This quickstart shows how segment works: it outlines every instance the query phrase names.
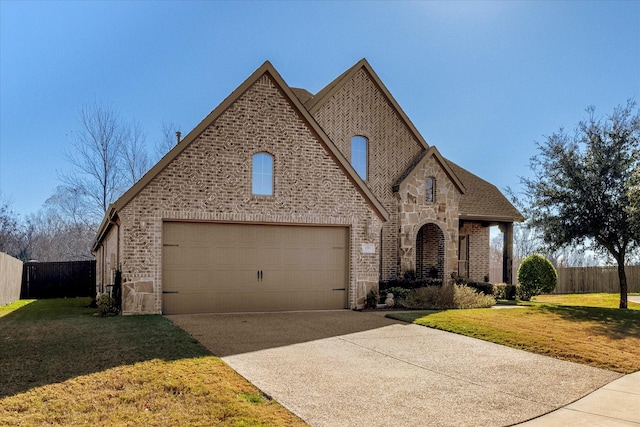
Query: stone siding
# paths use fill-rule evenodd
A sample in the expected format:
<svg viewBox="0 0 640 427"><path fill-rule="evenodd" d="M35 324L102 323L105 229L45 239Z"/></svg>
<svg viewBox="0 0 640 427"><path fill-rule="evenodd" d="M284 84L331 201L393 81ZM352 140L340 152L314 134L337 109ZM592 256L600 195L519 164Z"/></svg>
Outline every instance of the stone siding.
<svg viewBox="0 0 640 427"><path fill-rule="evenodd" d="M399 270L401 274L407 271L416 270L417 248L417 237L422 227L428 224L432 224L438 227L442 232L443 248L435 249L438 254L442 251L442 268L441 277L448 278L453 273L457 273L458 247L458 209L460 197L460 191L450 179L436 157L432 156L423 158L413 170L400 185L397 193L399 225L400 234L398 239L399 261ZM426 202L426 181L429 176L435 178L436 197L434 202Z"/></svg>
<svg viewBox="0 0 640 427"><path fill-rule="evenodd" d="M381 271L381 279L385 280L397 277L401 272L397 270L398 248L397 200L393 193L392 185L407 168L415 156L424 148L388 101L385 95L364 68L359 71L322 105L314 115L314 117L343 154L347 160L351 161L351 138L358 135L366 137L368 141L368 177L367 184L375 196L391 214L391 218L384 224L382 233L383 247Z"/></svg>
<svg viewBox="0 0 640 427"><path fill-rule="evenodd" d="M309 127L266 73L260 78L169 164L119 212L122 237L123 313L161 313L162 297L162 230L164 220L216 221L287 224L326 224L350 226L350 251L349 304L351 308L362 307L367 290L377 286L379 275L379 239L382 222ZM269 153L274 159L274 195L269 197L251 195L251 156L259 152ZM362 254L362 243L375 243L376 253Z"/></svg>

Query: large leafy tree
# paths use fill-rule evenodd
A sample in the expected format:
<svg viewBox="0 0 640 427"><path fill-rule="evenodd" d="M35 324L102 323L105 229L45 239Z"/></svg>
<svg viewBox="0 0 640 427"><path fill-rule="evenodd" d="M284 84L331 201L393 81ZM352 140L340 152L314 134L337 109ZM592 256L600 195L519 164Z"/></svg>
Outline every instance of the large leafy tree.
<svg viewBox="0 0 640 427"><path fill-rule="evenodd" d="M522 178L528 203L527 215L530 219L530 225L541 230L544 241L552 250L578 245L590 246L595 250L610 256L617 265L620 289L620 308L627 308L627 282L624 265L638 246L640 238L640 229L633 210L633 177L640 167L640 110L635 112L636 102L628 101L626 106L617 107L610 116L603 118L596 116L594 107L587 108L588 118L580 122L572 134L568 134L562 129L548 137L543 143L537 144L539 153L531 159L532 178Z"/></svg>

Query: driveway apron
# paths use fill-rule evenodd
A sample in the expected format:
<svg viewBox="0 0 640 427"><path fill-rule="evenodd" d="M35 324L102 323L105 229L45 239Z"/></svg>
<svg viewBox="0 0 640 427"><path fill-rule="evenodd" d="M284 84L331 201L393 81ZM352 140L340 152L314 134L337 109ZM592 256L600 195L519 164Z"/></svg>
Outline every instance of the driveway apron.
<svg viewBox="0 0 640 427"><path fill-rule="evenodd" d="M231 314L177 315L167 316L261 390L313 426L508 426L528 420L568 404L621 376L617 373L542 356L463 336L387 319L378 314L345 311Z"/></svg>

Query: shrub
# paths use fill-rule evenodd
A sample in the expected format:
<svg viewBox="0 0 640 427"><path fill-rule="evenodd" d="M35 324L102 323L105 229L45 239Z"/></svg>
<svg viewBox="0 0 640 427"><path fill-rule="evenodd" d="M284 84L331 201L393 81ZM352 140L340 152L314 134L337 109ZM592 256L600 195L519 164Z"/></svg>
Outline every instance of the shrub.
<svg viewBox="0 0 640 427"><path fill-rule="evenodd" d="M494 285L490 283L486 282L468 282L467 281L466 286L476 289L479 292L483 293L485 295L493 296L494 294Z"/></svg>
<svg viewBox="0 0 640 427"><path fill-rule="evenodd" d="M405 280L412 281L416 281L417 279L417 274L415 270L408 270L404 272L403 277Z"/></svg>
<svg viewBox="0 0 640 427"><path fill-rule="evenodd" d="M406 297L396 300L396 305L406 308L415 309L443 309L466 308L482 308L489 307L495 304L495 299L490 296L481 295L475 289L451 283L440 286L428 286L421 288L414 289L409 291Z"/></svg>
<svg viewBox="0 0 640 427"><path fill-rule="evenodd" d="M386 299L386 295L389 293L393 294L395 300L400 299L402 299L406 297L410 290L410 289L405 288L401 287L391 287L384 289L384 293L381 289L380 296L381 300Z"/></svg>
<svg viewBox="0 0 640 427"><path fill-rule="evenodd" d="M373 307L373 309L377 308L378 300L378 294L376 290L372 289L371 289L367 295L365 301L365 308L372 309Z"/></svg>
<svg viewBox="0 0 640 427"><path fill-rule="evenodd" d="M413 309L444 309L453 308L454 304L453 298L454 296L454 289L452 284L444 284L440 287L432 286L428 286L411 290L405 299L401 300L399 305Z"/></svg>
<svg viewBox="0 0 640 427"><path fill-rule="evenodd" d="M393 288L414 289L423 287L428 286L441 286L443 282L441 279L407 279L404 278L400 279L393 279L385 281L380 281L379 284L380 294L384 296L386 292L391 292L387 289Z"/></svg>
<svg viewBox="0 0 640 427"><path fill-rule="evenodd" d="M120 310L119 306L116 300L107 294L102 294L98 296L96 303L98 314L102 317L119 315Z"/></svg>
<svg viewBox="0 0 640 427"><path fill-rule="evenodd" d="M496 299L509 300L516 300L516 286L504 283L494 284L494 296Z"/></svg>
<svg viewBox="0 0 640 427"><path fill-rule="evenodd" d="M522 262L517 272L518 283L517 294L518 298L525 301L529 301L532 297L540 294L552 292L556 287L558 278L557 273L551 262L541 255L533 254L526 257Z"/></svg>
<svg viewBox="0 0 640 427"><path fill-rule="evenodd" d="M454 289L454 308L460 309L483 308L488 308L495 305L496 301L492 295L488 295L481 293L470 287L456 285Z"/></svg>

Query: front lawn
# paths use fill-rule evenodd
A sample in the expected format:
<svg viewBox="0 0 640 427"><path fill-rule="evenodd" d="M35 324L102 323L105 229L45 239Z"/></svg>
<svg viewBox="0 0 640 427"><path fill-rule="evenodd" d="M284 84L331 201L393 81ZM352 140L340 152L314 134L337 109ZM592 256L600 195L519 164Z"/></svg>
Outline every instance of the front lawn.
<svg viewBox="0 0 640 427"><path fill-rule="evenodd" d="M120 425L173 426L300 426L307 424L266 396L184 332L162 316L125 316L102 318L94 316L95 309L87 308L89 299L74 299L22 301L0 308L0 425L38 426L43 425L105 426Z"/></svg>
<svg viewBox="0 0 640 427"><path fill-rule="evenodd" d="M388 316L401 320L477 338L540 354L624 373L630 373L640 370L640 304L629 302L629 310L618 310L618 296L614 294L585 294L581 295L548 295L536 297L535 301L518 308L455 310L432 312L415 312L393 313Z"/></svg>

